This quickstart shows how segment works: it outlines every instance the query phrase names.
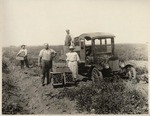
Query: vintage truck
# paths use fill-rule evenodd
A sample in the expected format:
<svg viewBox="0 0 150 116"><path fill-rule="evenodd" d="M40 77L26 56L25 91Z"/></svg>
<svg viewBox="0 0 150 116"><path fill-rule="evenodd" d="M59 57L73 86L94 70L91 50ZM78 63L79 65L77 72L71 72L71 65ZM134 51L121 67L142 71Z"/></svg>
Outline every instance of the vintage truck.
<svg viewBox="0 0 150 116"><path fill-rule="evenodd" d="M74 44L75 50L78 54L81 60L78 65L78 73L81 75L83 75L90 79L95 83L97 83L106 77L112 77L116 75L122 77L126 77L131 79L135 79L136 77L136 71L133 65L131 64L125 64L125 63L120 61L118 57L118 56L115 55L115 47L114 40L115 36L113 34L101 32L97 32L93 33L86 33L82 34L79 36L74 38ZM56 74L58 73L58 72L62 74L61 78L65 77L65 73L68 72L71 76L71 74L68 68L66 67L65 62L63 64L61 64L61 67L59 71L56 70L58 65L59 68L60 66L59 64L56 64L55 71L51 73ZM65 60L65 54L67 53L62 52L62 57L64 58L64 62ZM66 81L65 81L66 83L68 82Z"/></svg>

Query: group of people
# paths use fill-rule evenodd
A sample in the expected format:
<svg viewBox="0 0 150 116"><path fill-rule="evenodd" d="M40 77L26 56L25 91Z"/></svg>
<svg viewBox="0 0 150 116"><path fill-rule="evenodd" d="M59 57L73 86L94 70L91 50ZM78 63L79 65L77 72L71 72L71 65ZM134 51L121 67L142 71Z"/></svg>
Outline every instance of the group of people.
<svg viewBox="0 0 150 116"><path fill-rule="evenodd" d="M48 85L50 83L49 72L52 71L52 63L53 59L57 54L55 50L54 52L54 50L50 48L48 43L45 43L44 46L44 48L40 51L38 61L38 65L41 69L41 74L42 86L46 85L45 84L45 77L47 78L47 82L46 84ZM64 48L65 46L66 59L66 63L73 75L75 83L77 81L78 73L78 63L80 60L79 56L78 55L74 50L74 48L71 35L70 36L70 31L68 30L66 30L67 36L66 34L65 44ZM26 49L24 44L23 46L22 44L21 49L18 53L17 56L23 57L23 60L21 60L21 69L25 68L24 67L24 63L25 63L27 68L29 68L27 56L27 49Z"/></svg>

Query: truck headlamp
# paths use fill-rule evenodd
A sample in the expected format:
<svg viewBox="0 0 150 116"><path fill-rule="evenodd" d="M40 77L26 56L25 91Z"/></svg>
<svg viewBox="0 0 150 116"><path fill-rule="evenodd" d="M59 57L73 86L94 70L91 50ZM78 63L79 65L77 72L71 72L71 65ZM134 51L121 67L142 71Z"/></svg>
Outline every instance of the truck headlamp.
<svg viewBox="0 0 150 116"><path fill-rule="evenodd" d="M125 64L124 63L120 63L120 67L123 68L125 67Z"/></svg>
<svg viewBox="0 0 150 116"><path fill-rule="evenodd" d="M106 69L109 69L109 65L107 63L105 66Z"/></svg>

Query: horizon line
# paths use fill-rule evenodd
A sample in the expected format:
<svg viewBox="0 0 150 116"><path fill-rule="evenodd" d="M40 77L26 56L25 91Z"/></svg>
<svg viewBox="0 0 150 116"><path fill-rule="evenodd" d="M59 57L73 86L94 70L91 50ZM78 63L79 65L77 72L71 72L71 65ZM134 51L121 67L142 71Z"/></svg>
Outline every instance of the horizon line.
<svg viewBox="0 0 150 116"><path fill-rule="evenodd" d="M144 43L140 42L142 43L114 43L117 44L147 44L148 46L149 42L144 42L146 43L142 42ZM6 46L1 46L2 48L7 47L20 47L22 45L10 45ZM32 47L43 46L43 44L37 45L39 44L35 45L25 45L28 47ZM51 45L53 44L49 44L49 46L65 46L62 44L56 44L58 45L55 44Z"/></svg>

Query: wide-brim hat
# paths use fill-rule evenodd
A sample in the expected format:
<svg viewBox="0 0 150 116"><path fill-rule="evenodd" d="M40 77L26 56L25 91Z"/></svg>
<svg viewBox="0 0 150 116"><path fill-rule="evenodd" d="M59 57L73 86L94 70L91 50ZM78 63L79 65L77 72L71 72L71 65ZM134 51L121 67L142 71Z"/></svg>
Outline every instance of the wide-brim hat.
<svg viewBox="0 0 150 116"><path fill-rule="evenodd" d="M24 46L25 47L24 43L23 45L20 46L23 47Z"/></svg>
<svg viewBox="0 0 150 116"><path fill-rule="evenodd" d="M71 30L67 29L66 28L66 32L69 32Z"/></svg>
<svg viewBox="0 0 150 116"><path fill-rule="evenodd" d="M69 49L71 50L72 49L76 49L72 46L70 46Z"/></svg>

